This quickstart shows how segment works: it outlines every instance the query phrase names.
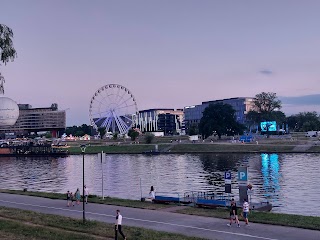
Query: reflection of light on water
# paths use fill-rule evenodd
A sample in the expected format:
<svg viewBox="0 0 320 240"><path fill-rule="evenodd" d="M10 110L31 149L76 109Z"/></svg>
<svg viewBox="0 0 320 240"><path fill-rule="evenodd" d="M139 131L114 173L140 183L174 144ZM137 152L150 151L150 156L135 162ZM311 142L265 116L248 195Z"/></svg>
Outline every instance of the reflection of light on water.
<svg viewBox="0 0 320 240"><path fill-rule="evenodd" d="M263 178L263 186L265 191L264 196L269 199L271 198L274 200L278 199L277 198L277 193L279 192L280 188L279 180L280 176L279 172L280 168L278 157L278 154L261 154L261 162L262 166L261 170Z"/></svg>

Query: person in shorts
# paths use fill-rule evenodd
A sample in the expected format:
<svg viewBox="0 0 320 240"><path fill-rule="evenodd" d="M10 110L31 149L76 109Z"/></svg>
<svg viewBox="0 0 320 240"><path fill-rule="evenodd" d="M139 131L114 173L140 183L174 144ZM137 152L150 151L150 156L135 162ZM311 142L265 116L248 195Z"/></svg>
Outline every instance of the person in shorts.
<svg viewBox="0 0 320 240"><path fill-rule="evenodd" d="M88 202L89 190L85 184L84 189L84 200L87 205Z"/></svg>
<svg viewBox="0 0 320 240"><path fill-rule="evenodd" d="M249 224L248 218L249 210L249 202L248 204L247 199L244 199L243 208L243 217L245 221L247 227Z"/></svg>
<svg viewBox="0 0 320 240"><path fill-rule="evenodd" d="M70 207L71 199L71 195L69 189L67 192L67 207Z"/></svg>
<svg viewBox="0 0 320 240"><path fill-rule="evenodd" d="M73 193L71 191L70 195L71 199L71 205L74 206L75 197Z"/></svg>
<svg viewBox="0 0 320 240"><path fill-rule="evenodd" d="M235 203L234 199L232 199L230 209L230 223L226 225L228 225L230 227L233 221L238 224L236 225L239 227L240 227L237 211L236 201Z"/></svg>

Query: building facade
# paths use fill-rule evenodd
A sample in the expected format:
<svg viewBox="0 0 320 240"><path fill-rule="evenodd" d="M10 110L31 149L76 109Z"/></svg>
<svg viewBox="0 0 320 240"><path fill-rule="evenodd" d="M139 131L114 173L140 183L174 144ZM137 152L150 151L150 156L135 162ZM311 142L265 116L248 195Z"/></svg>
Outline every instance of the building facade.
<svg viewBox="0 0 320 240"><path fill-rule="evenodd" d="M52 107L40 108L32 108L32 106L28 104L18 104L19 110L19 117L14 125L9 127L0 127L0 133L9 133L17 135L27 135L33 132L34 133L48 131L52 132L52 137L57 137L63 134L65 130L66 126L66 114L65 110L58 110L58 105L55 103L50 106Z"/></svg>
<svg viewBox="0 0 320 240"><path fill-rule="evenodd" d="M187 133L191 126L199 127L198 126L203 115L203 110L211 104L222 103L231 105L235 111L235 115L236 121L242 124L246 124L246 114L252 109L253 109L254 104L253 102L253 98L245 97L236 97L238 98L233 98L217 100L202 102L202 104L200 105L188 106L184 108L184 120L186 131Z"/></svg>
<svg viewBox="0 0 320 240"><path fill-rule="evenodd" d="M143 132L162 132L166 135L179 134L184 134L184 126L183 122L184 118L184 114L182 109L149 109L145 110L139 111L137 122L137 127Z"/></svg>

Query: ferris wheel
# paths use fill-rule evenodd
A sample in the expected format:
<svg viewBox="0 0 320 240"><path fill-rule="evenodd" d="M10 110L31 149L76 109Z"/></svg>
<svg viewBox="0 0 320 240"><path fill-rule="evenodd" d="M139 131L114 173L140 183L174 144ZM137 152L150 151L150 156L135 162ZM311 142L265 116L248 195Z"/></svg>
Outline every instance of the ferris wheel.
<svg viewBox="0 0 320 240"><path fill-rule="evenodd" d="M134 96L128 89L123 86L116 84L108 84L98 89L93 96L90 102L89 115L92 126L97 130L102 127L106 129L106 133L108 132L124 134L128 133L129 129L135 124L138 113L137 104Z"/></svg>

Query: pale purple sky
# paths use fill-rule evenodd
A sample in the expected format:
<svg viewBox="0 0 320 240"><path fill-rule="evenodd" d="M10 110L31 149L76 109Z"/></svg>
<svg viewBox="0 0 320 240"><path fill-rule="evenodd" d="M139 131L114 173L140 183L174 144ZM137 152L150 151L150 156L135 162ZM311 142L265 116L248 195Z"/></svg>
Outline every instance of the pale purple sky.
<svg viewBox="0 0 320 240"><path fill-rule="evenodd" d="M140 110L151 108L181 108L185 106L199 104L203 101L234 97L252 96L263 91L276 92L279 97L285 97L288 104L292 98L300 105L290 106L285 104L283 110L288 114L309 110L320 112L320 1L314 0L301 1L292 0L244 1L166 0L157 1L147 0L108 1L88 0L0 0L0 23L11 27L14 32L14 45L18 53L18 58L0 69L6 79L5 96L12 98L18 103L28 103L35 107L45 107L57 102L60 109L67 109L67 125L89 123L88 110L91 97L99 87L111 83L121 84L129 89L135 96ZM305 104L302 98L295 98L306 95L313 95Z"/></svg>

